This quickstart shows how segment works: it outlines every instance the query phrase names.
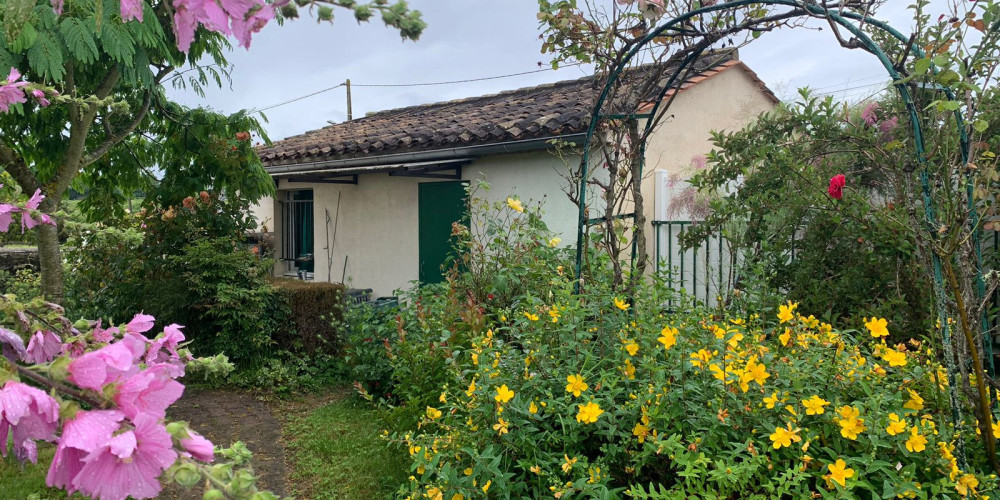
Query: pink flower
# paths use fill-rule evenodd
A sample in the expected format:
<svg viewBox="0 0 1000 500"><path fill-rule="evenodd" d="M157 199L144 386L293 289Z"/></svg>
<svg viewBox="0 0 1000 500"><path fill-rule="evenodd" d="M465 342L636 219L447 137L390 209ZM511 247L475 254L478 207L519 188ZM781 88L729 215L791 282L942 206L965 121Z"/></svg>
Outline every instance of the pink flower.
<svg viewBox="0 0 1000 500"><path fill-rule="evenodd" d="M842 174L837 174L830 179L828 190L828 194L833 198L838 200L842 199L843 193L843 189L846 184L846 177Z"/></svg>
<svg viewBox="0 0 1000 500"><path fill-rule="evenodd" d="M27 348L27 362L34 363L46 363L50 361L62 351L62 343L59 337L54 333L47 330L35 332L30 339Z"/></svg>
<svg viewBox="0 0 1000 500"><path fill-rule="evenodd" d="M114 337L120 333L118 327L112 327L104 330L101 326L101 320L98 320L94 328L92 333L94 340L98 342L107 343L114 339Z"/></svg>
<svg viewBox="0 0 1000 500"><path fill-rule="evenodd" d="M8 112L10 105L14 104L23 103L27 101L22 87L28 84L23 81L18 82L22 75L16 69L12 67L7 80L5 84L0 85L0 112Z"/></svg>
<svg viewBox="0 0 1000 500"><path fill-rule="evenodd" d="M692 156L691 165L698 169L705 169L707 166L707 156L702 154Z"/></svg>
<svg viewBox="0 0 1000 500"><path fill-rule="evenodd" d="M164 328L163 333L155 338L150 344L146 354L146 363L150 365L157 363L165 362L178 359L177 346L186 339L181 330L182 326L175 324L171 324Z"/></svg>
<svg viewBox="0 0 1000 500"><path fill-rule="evenodd" d="M648 20L654 20L662 16L665 11L665 7L664 0L639 0L638 4L640 13Z"/></svg>
<svg viewBox="0 0 1000 500"><path fill-rule="evenodd" d="M0 353L11 362L15 362L19 359L24 359L27 355L23 339L15 332L0 327Z"/></svg>
<svg viewBox="0 0 1000 500"><path fill-rule="evenodd" d="M196 459L205 462L212 462L214 459L214 446L210 441L194 431L188 430L189 437L180 440L181 446Z"/></svg>
<svg viewBox="0 0 1000 500"><path fill-rule="evenodd" d="M878 127L883 141L888 141L892 140L893 136L893 130L897 127L898 123L898 117L892 117L891 119L885 120L878 124Z"/></svg>
<svg viewBox="0 0 1000 500"><path fill-rule="evenodd" d="M877 113L879 109L879 104L876 102L872 102L865 107L862 112L862 118L868 126L875 126L878 120Z"/></svg>
<svg viewBox="0 0 1000 500"><path fill-rule="evenodd" d="M51 104L49 100L45 96L45 92L35 89L37 90L32 90L32 95L39 104L40 106L45 107Z"/></svg>
<svg viewBox="0 0 1000 500"><path fill-rule="evenodd" d="M123 413L130 418L134 419L141 414L145 414L164 419L166 409L181 397L185 387L171 377L170 368L164 365L154 365L136 374L124 379L118 387L114 399Z"/></svg>
<svg viewBox="0 0 1000 500"><path fill-rule="evenodd" d="M85 464L84 460L91 452L110 441L112 435L119 427L124 416L121 412L113 410L104 410L100 411L79 411L74 419L65 423L54 457L46 477L46 486L64 488L71 494L76 491L73 481L79 474Z"/></svg>
<svg viewBox="0 0 1000 500"><path fill-rule="evenodd" d="M238 17L234 16L232 20L232 33L245 48L249 49L251 41L252 34L259 32L270 20L274 18L274 11L272 6L267 4L259 4L260 8L244 19L243 15Z"/></svg>
<svg viewBox="0 0 1000 500"><path fill-rule="evenodd" d="M54 399L41 390L10 380L0 392L0 455L6 457L7 451L8 434L13 430L12 434L15 454L22 460L29 460L33 463L37 463L37 450L35 446L35 440L53 441L58 427L59 413L59 405Z"/></svg>
<svg viewBox="0 0 1000 500"><path fill-rule="evenodd" d="M127 346L120 341L106 346L98 350L86 353L72 361L68 367L69 375L68 380L81 388L99 391L106 385L117 380L122 376L133 369L134 356Z"/></svg>
<svg viewBox="0 0 1000 500"><path fill-rule="evenodd" d="M133 420L134 428L116 435L105 444L91 451L84 460L85 463L72 481L73 486L85 494L103 500L124 500L129 497L137 499L155 498L161 492L161 485L158 479L162 472L176 461L177 454L172 448L172 440L165 428L155 417L143 414Z"/></svg>
<svg viewBox="0 0 1000 500"><path fill-rule="evenodd" d="M123 23L133 19L142 22L143 20L143 4L142 0L121 0L120 5L120 12Z"/></svg>
<svg viewBox="0 0 1000 500"><path fill-rule="evenodd" d="M12 216L20 210L16 205L4 203L0 205L0 232L7 232L12 221Z"/></svg>
<svg viewBox="0 0 1000 500"><path fill-rule="evenodd" d="M64 0L52 0L51 2L54 10L57 16L62 14L64 3Z"/></svg>
<svg viewBox="0 0 1000 500"><path fill-rule="evenodd" d="M155 323L155 317L141 313L135 316L125 328L126 331L132 333L144 333L152 329Z"/></svg>

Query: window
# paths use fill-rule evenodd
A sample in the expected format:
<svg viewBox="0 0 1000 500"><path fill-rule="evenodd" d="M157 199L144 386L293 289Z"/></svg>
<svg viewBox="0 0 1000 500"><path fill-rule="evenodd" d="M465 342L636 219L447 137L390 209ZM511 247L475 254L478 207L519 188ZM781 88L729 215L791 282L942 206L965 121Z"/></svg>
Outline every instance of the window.
<svg viewBox="0 0 1000 500"><path fill-rule="evenodd" d="M282 232L281 245L281 259L288 263L288 270L300 273L312 273L314 269L313 249L314 245L314 213L313 190L297 190L295 191L283 191L284 195L281 201Z"/></svg>

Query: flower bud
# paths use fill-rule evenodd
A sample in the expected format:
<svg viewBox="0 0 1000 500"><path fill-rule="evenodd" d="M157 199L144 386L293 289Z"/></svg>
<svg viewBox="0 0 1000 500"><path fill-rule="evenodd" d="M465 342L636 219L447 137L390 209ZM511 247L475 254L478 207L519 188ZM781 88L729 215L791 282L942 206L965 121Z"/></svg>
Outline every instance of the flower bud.
<svg viewBox="0 0 1000 500"><path fill-rule="evenodd" d="M171 422L166 425L166 429L169 434L174 438L179 440L188 438L189 436L187 424L184 422Z"/></svg>
<svg viewBox="0 0 1000 500"><path fill-rule="evenodd" d="M173 473L173 480L178 484L186 488L190 488L196 486L200 481L202 476L195 465L190 463L186 463L176 467Z"/></svg>
<svg viewBox="0 0 1000 500"><path fill-rule="evenodd" d="M225 500L225 495L221 491L215 490L208 490L203 495L202 500Z"/></svg>
<svg viewBox="0 0 1000 500"><path fill-rule="evenodd" d="M256 478L251 471L243 469L237 472L231 484L233 491L237 493L244 492L252 488L256 481Z"/></svg>

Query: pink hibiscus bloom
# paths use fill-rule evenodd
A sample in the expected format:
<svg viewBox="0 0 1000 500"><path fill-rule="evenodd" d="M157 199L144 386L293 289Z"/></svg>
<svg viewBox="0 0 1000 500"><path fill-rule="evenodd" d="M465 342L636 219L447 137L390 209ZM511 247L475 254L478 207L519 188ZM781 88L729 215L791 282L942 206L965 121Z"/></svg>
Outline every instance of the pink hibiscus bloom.
<svg viewBox="0 0 1000 500"><path fill-rule="evenodd" d="M260 8L245 18L241 16L232 18L232 33L245 48L249 49L251 41L252 34L259 32L268 22L274 18L274 11L272 6L267 4L259 4Z"/></svg>
<svg viewBox="0 0 1000 500"><path fill-rule="evenodd" d="M177 351L178 345L186 339L181 330L184 327L176 324L171 324L164 328L163 333L150 342L146 355L146 363L151 365L156 363L165 362L169 360L175 360L179 358Z"/></svg>
<svg viewBox="0 0 1000 500"><path fill-rule="evenodd" d="M59 413L59 405L52 397L40 390L12 380L7 382L0 393L0 454L6 458L8 435L12 434L15 453L20 460L29 460L33 463L37 463L37 451L35 440L53 441L58 427Z"/></svg>
<svg viewBox="0 0 1000 500"><path fill-rule="evenodd" d="M51 331L46 330L35 332L30 339L27 348L27 362L34 363L46 363L50 361L62 351L62 343L59 337Z"/></svg>
<svg viewBox="0 0 1000 500"><path fill-rule="evenodd" d="M161 492L160 474L177 460L177 454L172 448L172 440L165 428L155 417L143 414L133 420L134 429L117 434L105 443L91 451L84 460L84 465L72 481L73 486L83 493L101 500L124 500L129 497L137 499L155 498Z"/></svg>
<svg viewBox="0 0 1000 500"><path fill-rule="evenodd" d="M194 431L188 430L189 437L180 440L181 446L196 459L205 462L212 462L214 459L214 446L210 441Z"/></svg>
<svg viewBox="0 0 1000 500"><path fill-rule="evenodd" d="M72 361L68 367L69 375L68 380L81 388L99 391L108 384L119 379L123 375L133 370L135 358L127 346L122 341L104 347L98 350L86 353Z"/></svg>
<svg viewBox="0 0 1000 500"><path fill-rule="evenodd" d="M0 112L8 112L10 105L27 102L23 87L28 83L24 81L19 81L22 75L12 66L6 83L0 85Z"/></svg>
<svg viewBox="0 0 1000 500"><path fill-rule="evenodd" d="M46 486L65 488L70 495L78 489L74 486L74 480L80 473L85 464L84 459L93 451L109 442L113 434L119 427L124 416L121 412L113 410L103 410L99 411L79 411L74 419L65 423L54 457L46 477Z"/></svg>
<svg viewBox="0 0 1000 500"><path fill-rule="evenodd" d="M124 414L130 418L134 419L141 414L145 414L160 418L165 418L166 408L179 399L183 392L184 386L172 378L170 367L163 365L155 365L123 380L119 386L114 398L116 403Z"/></svg>
<svg viewBox="0 0 1000 500"><path fill-rule="evenodd" d="M126 325L125 330L131 333L144 333L152 329L155 323L155 317L143 313L139 313Z"/></svg>
<svg viewBox="0 0 1000 500"><path fill-rule="evenodd" d="M0 353L11 362L15 362L19 359L25 360L27 353L23 339L15 332L0 327Z"/></svg>
<svg viewBox="0 0 1000 500"><path fill-rule="evenodd" d="M117 327L113 327L106 329L102 328L101 324L101 320L98 320L94 327L92 334L95 341L104 343L108 343L112 341L117 334L121 333Z"/></svg>

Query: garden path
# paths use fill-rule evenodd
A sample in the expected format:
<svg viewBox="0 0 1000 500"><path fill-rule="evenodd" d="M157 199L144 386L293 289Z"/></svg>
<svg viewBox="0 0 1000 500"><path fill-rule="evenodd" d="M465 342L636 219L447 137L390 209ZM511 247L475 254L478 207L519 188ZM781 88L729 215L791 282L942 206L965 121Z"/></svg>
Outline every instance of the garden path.
<svg viewBox="0 0 1000 500"><path fill-rule="evenodd" d="M224 446L242 440L253 453L252 465L258 476L258 486L262 489L271 491L281 497L287 494L285 455L281 431L281 423L272 410L273 406L249 393L230 389L205 389L188 387L183 397L169 409L168 419L187 421L192 429L202 434L214 443ZM201 493L196 489L187 491L180 487L172 486L164 491L160 498L171 500L201 500Z"/></svg>

